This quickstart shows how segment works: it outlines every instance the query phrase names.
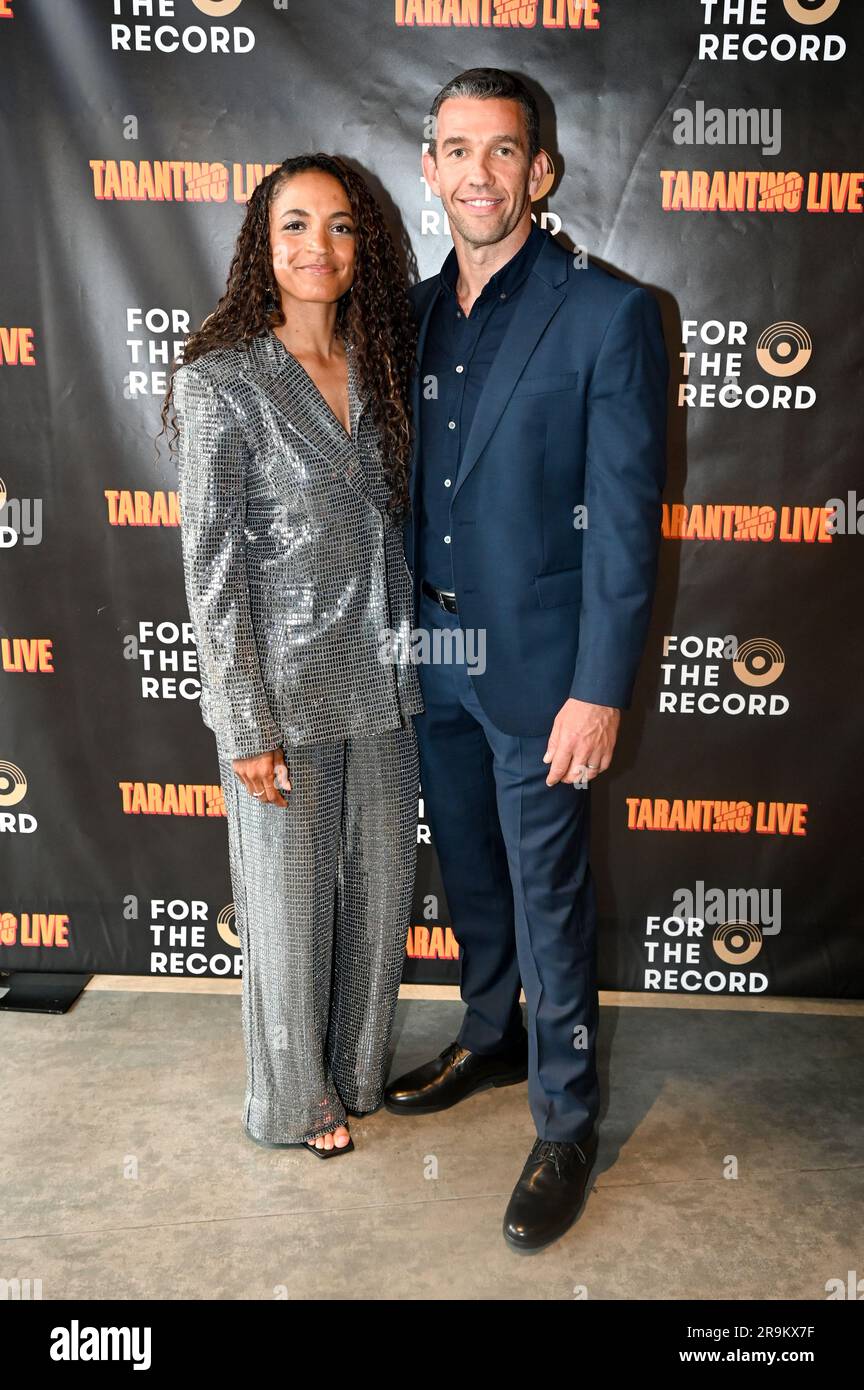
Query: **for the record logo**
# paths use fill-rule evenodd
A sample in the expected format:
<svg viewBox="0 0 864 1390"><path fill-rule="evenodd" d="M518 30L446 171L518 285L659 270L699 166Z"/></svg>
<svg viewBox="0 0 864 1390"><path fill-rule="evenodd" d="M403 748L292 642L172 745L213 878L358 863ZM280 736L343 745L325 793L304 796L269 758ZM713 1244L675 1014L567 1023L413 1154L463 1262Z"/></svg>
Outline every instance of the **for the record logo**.
<svg viewBox="0 0 864 1390"><path fill-rule="evenodd" d="M820 28L837 13L842 0L696 0L702 15L703 31L699 34L698 55L699 61L739 62L835 62L846 54L846 41L841 35ZM779 22L785 26L781 32L773 32Z"/></svg>
<svg viewBox="0 0 864 1390"><path fill-rule="evenodd" d="M651 915L646 918L644 946L646 961L644 989L668 992L696 992L746 994L763 993L768 986L768 975L750 968L762 951L765 937L778 934L781 928L781 890L707 887L700 879L693 889L679 888L673 894L674 910L667 916Z"/></svg>
<svg viewBox="0 0 864 1390"><path fill-rule="evenodd" d="M658 697L658 710L663 713L684 714L694 713L777 717L788 713L789 699L785 694L767 689L778 681L785 670L786 660L782 648L770 637L754 637L741 641L734 635L712 636L665 634L662 645L663 659L660 664L661 686Z"/></svg>
<svg viewBox="0 0 864 1390"><path fill-rule="evenodd" d="M220 23L236 13L244 0L113 0L112 13L116 21L110 25L110 44L112 50L122 52L156 52L164 55L212 53L243 54L250 52L255 46L255 32L246 25Z"/></svg>
<svg viewBox="0 0 864 1390"><path fill-rule="evenodd" d="M0 834L31 834L37 829L38 823L35 816L29 812L15 809L24 799L28 790L28 779L20 767L13 763L4 759L0 759Z"/></svg>
<svg viewBox="0 0 864 1390"><path fill-rule="evenodd" d="M682 324L682 380L679 386L679 408L737 408L743 405L751 409L802 410L811 408L816 399L815 388L804 384L785 384L804 370L811 360L813 349L812 339L804 326L792 321L778 321L759 332L753 351L756 366L775 383L756 382L746 386L741 384L744 356L750 337L750 329L746 321L684 320Z"/></svg>
<svg viewBox="0 0 864 1390"><path fill-rule="evenodd" d="M187 976L240 977L242 973L242 957L233 902L223 905L214 918L209 904L202 900L179 899L151 899L149 906L149 930L151 938L150 969L152 975ZM126 921L138 921L140 913L137 896L129 895L124 901L123 915ZM213 927L219 943L213 941Z"/></svg>
<svg viewBox="0 0 864 1390"><path fill-rule="evenodd" d="M127 634L123 641L123 656L125 660L140 663L140 694L143 699L200 701L201 689L197 649L191 622L183 621L139 619L136 632Z"/></svg>

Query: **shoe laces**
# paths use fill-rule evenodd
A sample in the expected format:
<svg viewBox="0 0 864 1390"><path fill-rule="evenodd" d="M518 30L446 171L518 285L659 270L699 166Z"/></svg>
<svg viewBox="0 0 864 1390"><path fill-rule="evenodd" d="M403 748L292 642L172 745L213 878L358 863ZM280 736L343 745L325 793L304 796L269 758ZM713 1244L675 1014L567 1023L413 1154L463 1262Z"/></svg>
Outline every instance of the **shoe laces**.
<svg viewBox="0 0 864 1390"><path fill-rule="evenodd" d="M551 1159L554 1165L557 1177L561 1177L561 1161L570 1157L570 1151L574 1149L583 1163L587 1162L585 1153L578 1143L565 1143L561 1141L547 1141L538 1138L532 1150L532 1157L539 1162Z"/></svg>

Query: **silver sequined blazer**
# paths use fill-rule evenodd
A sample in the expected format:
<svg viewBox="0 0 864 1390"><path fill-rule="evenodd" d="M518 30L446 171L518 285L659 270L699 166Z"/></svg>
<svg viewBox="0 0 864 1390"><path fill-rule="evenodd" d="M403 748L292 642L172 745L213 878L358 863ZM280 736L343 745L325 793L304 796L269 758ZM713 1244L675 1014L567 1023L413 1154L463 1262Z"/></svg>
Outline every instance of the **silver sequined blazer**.
<svg viewBox="0 0 864 1390"><path fill-rule="evenodd" d="M398 728L423 707L415 664L411 663L412 585L404 556L402 527L389 520L378 439L349 346L348 362L351 438L301 365L268 328L246 345L215 349L174 372L174 403L179 430L179 495L184 581L199 658L202 719L233 758L249 757L282 746L318 743Z"/></svg>

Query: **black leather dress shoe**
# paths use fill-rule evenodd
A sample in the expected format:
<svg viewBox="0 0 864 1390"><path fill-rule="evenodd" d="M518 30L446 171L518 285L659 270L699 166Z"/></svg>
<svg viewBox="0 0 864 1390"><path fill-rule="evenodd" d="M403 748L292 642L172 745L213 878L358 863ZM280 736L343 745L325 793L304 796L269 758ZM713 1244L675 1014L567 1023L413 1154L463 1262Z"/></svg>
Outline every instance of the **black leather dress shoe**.
<svg viewBox="0 0 864 1390"><path fill-rule="evenodd" d="M504 1219L503 1232L508 1245L519 1251L532 1253L555 1241L566 1232L576 1219L585 1198L589 1176L598 1149L598 1134L596 1129L589 1138L579 1143L537 1139L511 1196Z"/></svg>
<svg viewBox="0 0 864 1390"><path fill-rule="evenodd" d="M484 1055L473 1053L454 1041L435 1059L396 1079L385 1088L384 1103L386 1110L396 1114L428 1114L449 1108L473 1093L490 1088L515 1084L528 1078L527 1039L525 1047L517 1051Z"/></svg>

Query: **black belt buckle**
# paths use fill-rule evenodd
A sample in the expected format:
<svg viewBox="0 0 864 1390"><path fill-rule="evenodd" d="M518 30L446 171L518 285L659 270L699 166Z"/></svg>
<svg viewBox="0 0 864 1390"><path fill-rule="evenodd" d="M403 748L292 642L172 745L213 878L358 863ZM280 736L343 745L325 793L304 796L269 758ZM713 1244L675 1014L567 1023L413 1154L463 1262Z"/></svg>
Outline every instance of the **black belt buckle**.
<svg viewBox="0 0 864 1390"><path fill-rule="evenodd" d="M440 590L424 579L421 586L424 593L435 601L445 611L455 615L458 611L455 592L445 591Z"/></svg>

